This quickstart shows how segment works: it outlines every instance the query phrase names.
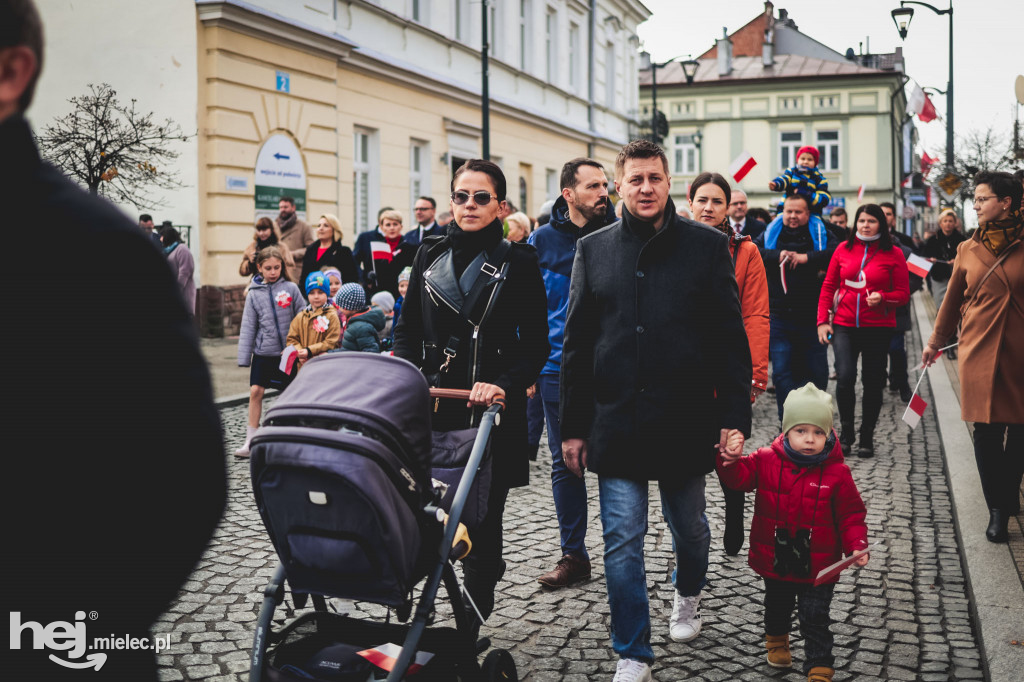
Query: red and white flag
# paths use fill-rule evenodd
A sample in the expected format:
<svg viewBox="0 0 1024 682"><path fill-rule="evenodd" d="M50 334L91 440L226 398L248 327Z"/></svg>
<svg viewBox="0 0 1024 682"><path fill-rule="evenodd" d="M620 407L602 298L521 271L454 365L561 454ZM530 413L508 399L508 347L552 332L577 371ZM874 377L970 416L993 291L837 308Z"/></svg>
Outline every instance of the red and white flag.
<svg viewBox="0 0 1024 682"><path fill-rule="evenodd" d="M393 257L393 254L390 246L387 242L377 241L373 241L370 246L371 246L372 257L375 261L376 259L391 261Z"/></svg>
<svg viewBox="0 0 1024 682"><path fill-rule="evenodd" d="M933 165L939 161L938 157L930 157L927 152L923 152L921 158L921 172L926 175L929 171L932 165Z"/></svg>
<svg viewBox="0 0 1024 682"><path fill-rule="evenodd" d="M911 114L916 114L922 123L929 122L937 117L936 109L927 95L919 85L915 83L914 87L907 102L907 109Z"/></svg>
<svg viewBox="0 0 1024 682"><path fill-rule="evenodd" d="M731 164L729 168L729 173L737 183L741 181L757 163L749 152L743 151Z"/></svg>
<svg viewBox="0 0 1024 682"><path fill-rule="evenodd" d="M926 278L932 267L933 263L915 254L911 253L907 259L907 266L910 272L922 278Z"/></svg>
<svg viewBox="0 0 1024 682"><path fill-rule="evenodd" d="M358 652L358 654L380 669L390 672L394 667L403 648L393 643L387 643L376 647ZM413 675L426 665L435 654L428 652L417 652L414 662L410 665L406 674L410 676Z"/></svg>
<svg viewBox="0 0 1024 682"><path fill-rule="evenodd" d="M913 175L912 173L907 175L901 183L901 187L906 188L910 188L912 184Z"/></svg>
<svg viewBox="0 0 1024 682"><path fill-rule="evenodd" d="M859 188L857 195L857 197L858 203L862 202L865 192L865 186L863 183Z"/></svg>
<svg viewBox="0 0 1024 682"><path fill-rule="evenodd" d="M915 392L902 418L912 429L916 428L928 404Z"/></svg>
<svg viewBox="0 0 1024 682"><path fill-rule="evenodd" d="M934 208L938 206L938 194L931 185L926 188L926 197L927 207Z"/></svg>

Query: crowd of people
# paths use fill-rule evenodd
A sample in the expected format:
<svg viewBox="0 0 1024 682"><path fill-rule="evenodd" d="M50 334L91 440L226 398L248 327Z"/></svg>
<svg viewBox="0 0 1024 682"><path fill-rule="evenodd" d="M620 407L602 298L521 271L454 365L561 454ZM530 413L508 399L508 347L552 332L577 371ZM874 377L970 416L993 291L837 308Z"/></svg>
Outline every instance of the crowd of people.
<svg viewBox="0 0 1024 682"><path fill-rule="evenodd" d="M657 145L636 140L621 150L613 173L620 202L612 205L606 169L592 158L567 161L560 176L561 194L534 221L508 204L504 174L495 164L477 158L458 168L451 185L451 221L439 226L432 197L417 198L415 226L407 231L400 211L382 208L376 229L360 235L349 251L335 216L321 215L312 242L291 252L283 244L286 229L295 229L294 200L282 198L277 222L262 218L239 271L251 278L239 348L239 365L251 365L250 435L258 425L265 387L284 387L310 356L339 350L387 352L415 363L434 386L471 389L468 405L440 404L431 416L436 431L471 427L485 405L502 398L508 409L493 443L494 468L487 514L463 567L472 606L466 614L477 629L493 610L495 589L504 572L502 518L510 488L527 484L528 461L546 424L562 557L536 580L549 589L565 588L591 577L586 506L595 489L600 503L613 647L620 659L615 680L650 680L652 658L643 549L649 481L657 481L676 556L670 637L683 643L700 636L701 594L707 580L711 534L706 516L705 475L716 469L725 495L725 552L738 555L745 541L744 493L756 490L755 510L776 504L774 516L755 511L750 534L750 566L764 578L766 657L772 667L792 665L788 636L794 607L806 642L804 668L809 680L831 680L834 662L828 612L835 581L813 585L818 569L868 546L864 507L844 456L874 457L885 384L910 401L906 347L910 294L927 284L942 312L924 361L953 336L962 301L975 298L956 259L964 241L955 211L943 211L937 232L921 243L898 231L893 203L859 205L851 220L841 206L823 214L831 199L813 147L799 150L796 162L769 185L783 194L776 215L748 206L747 195L718 173L704 172L691 181L685 207L673 204L666 155ZM976 448L992 518L988 539L1003 542L1020 478L1020 391L997 371L965 385L965 418L975 422ZM983 217L974 269L989 266L990 242L1006 247L1019 239L1020 180L979 175L979 190L1003 202ZM772 444L743 457L753 402L768 390L775 394L780 434ZM978 348L993 338L976 322L964 330L968 362L988 358L987 371L1013 363ZM907 269L910 253L919 253L934 264L927 282ZM1001 313L982 303L977 311L1017 320L1012 294L1003 293ZM299 256L302 290L288 278L287 256ZM828 393L830 344L834 351L835 398ZM282 371L281 353L295 348L294 370ZM859 423L855 398L859 364L863 391ZM999 276L989 285L1020 293ZM585 470L597 475L596 486L585 483ZM667 442L677 443L677 454L665 455Z"/></svg>

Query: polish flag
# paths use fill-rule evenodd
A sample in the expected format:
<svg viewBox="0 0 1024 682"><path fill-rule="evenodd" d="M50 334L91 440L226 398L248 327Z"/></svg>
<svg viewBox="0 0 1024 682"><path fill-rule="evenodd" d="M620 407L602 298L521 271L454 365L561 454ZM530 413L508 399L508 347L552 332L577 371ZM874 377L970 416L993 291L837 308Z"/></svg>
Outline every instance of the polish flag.
<svg viewBox="0 0 1024 682"><path fill-rule="evenodd" d="M387 242L373 241L370 246L371 246L372 258L375 260L379 259L383 260L392 261L393 256L391 248Z"/></svg>
<svg viewBox="0 0 1024 682"><path fill-rule="evenodd" d="M901 187L906 188L910 188L912 184L913 175L912 173L907 175L901 183Z"/></svg>
<svg viewBox="0 0 1024 682"><path fill-rule="evenodd" d="M857 196L858 203L862 203L865 192L865 186L863 183L859 188Z"/></svg>
<svg viewBox="0 0 1024 682"><path fill-rule="evenodd" d="M403 648L393 643L387 643L377 647L357 652L361 656L380 669L390 672L394 667ZM415 657L415 661L408 668L407 675L412 676L427 664L434 655L428 652L418 652Z"/></svg>
<svg viewBox="0 0 1024 682"><path fill-rule="evenodd" d="M757 163L752 156L748 152L744 151L732 162L729 168L729 173L737 183L741 181Z"/></svg>
<svg viewBox="0 0 1024 682"><path fill-rule="evenodd" d="M926 195L927 207L934 208L938 206L938 196L933 187L929 186L926 189Z"/></svg>
<svg viewBox="0 0 1024 682"><path fill-rule="evenodd" d="M927 174L932 166L939 161L939 157L930 157L927 152L923 152L921 158L921 170L922 174Z"/></svg>
<svg viewBox="0 0 1024 682"><path fill-rule="evenodd" d="M923 123L929 122L937 117L937 113L933 104L927 95L916 82L907 103L907 110L912 113L917 115L920 121Z"/></svg>
<svg viewBox="0 0 1024 682"><path fill-rule="evenodd" d="M915 254L911 253L907 259L907 266L910 271L911 272L922 278L926 278L933 264L933 263Z"/></svg>
<svg viewBox="0 0 1024 682"><path fill-rule="evenodd" d="M916 428L928 404L915 392L902 418L912 429Z"/></svg>

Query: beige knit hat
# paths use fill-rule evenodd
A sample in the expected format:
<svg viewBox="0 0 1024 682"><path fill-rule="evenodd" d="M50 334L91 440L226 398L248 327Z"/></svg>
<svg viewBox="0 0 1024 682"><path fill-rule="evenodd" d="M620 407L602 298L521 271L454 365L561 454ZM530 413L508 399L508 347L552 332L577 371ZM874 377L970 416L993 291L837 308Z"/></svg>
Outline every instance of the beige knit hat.
<svg viewBox="0 0 1024 682"><path fill-rule="evenodd" d="M810 424L821 427L827 434L831 433L833 426L833 405L832 396L828 393L819 389L809 382L804 386L789 393L784 403L782 429L784 434L798 424Z"/></svg>

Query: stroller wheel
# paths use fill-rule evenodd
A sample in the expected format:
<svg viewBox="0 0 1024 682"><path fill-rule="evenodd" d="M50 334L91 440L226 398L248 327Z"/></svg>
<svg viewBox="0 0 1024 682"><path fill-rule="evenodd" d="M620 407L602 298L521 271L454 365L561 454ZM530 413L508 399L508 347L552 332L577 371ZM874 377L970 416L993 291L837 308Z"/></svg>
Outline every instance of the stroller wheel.
<svg viewBox="0 0 1024 682"><path fill-rule="evenodd" d="M482 666L483 678L487 682L518 682L518 677L516 667L514 660L510 653L503 649L494 649L485 658Z"/></svg>

